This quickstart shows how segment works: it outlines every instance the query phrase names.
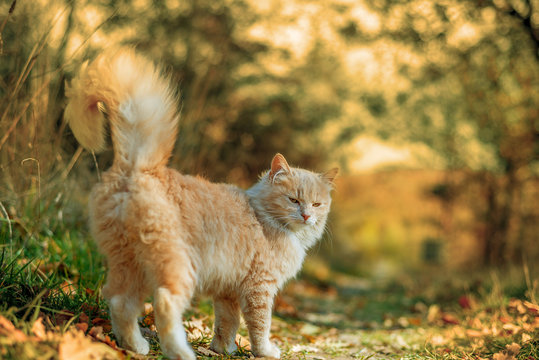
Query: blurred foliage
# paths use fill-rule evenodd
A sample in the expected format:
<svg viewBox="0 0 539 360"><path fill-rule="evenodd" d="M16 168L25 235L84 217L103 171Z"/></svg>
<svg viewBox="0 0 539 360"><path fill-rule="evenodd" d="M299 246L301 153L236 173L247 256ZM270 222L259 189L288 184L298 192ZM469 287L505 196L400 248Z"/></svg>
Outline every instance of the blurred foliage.
<svg viewBox="0 0 539 360"><path fill-rule="evenodd" d="M172 163L183 172L203 174L215 181L229 181L248 187L267 166L273 154L282 151L292 164L320 170L337 162L346 171L353 171L352 160L358 157L357 140L359 136L374 136L402 146L422 144L426 150L418 154L428 166L446 170L437 184L426 184L441 208L435 236L450 244L462 238L458 213L465 208L474 247L486 264L520 260L536 238L539 209L531 199L537 198L539 112L539 64L538 60L539 6L535 1L517 0L476 1L464 0L424 1L308 1L204 0L130 1L122 0L78 1L57 0L28 2L14 1L0 3L0 152L2 220L9 218L31 236L63 216L65 203L85 202L84 195L110 161L111 150L94 158L79 148L62 118L64 80L72 78L81 62L107 47L130 45L162 63L178 84L182 97L180 133ZM375 230L367 240L362 232L334 232L342 249L365 242L381 238ZM405 243L406 226L397 225L383 236L392 240L383 247L395 252L395 243ZM335 228L362 227L357 202L353 218L334 217ZM383 223L384 212L374 215L377 223ZM419 229L416 236L433 236ZM75 218L78 212L71 210L68 216ZM418 229L431 225L419 224Z"/></svg>

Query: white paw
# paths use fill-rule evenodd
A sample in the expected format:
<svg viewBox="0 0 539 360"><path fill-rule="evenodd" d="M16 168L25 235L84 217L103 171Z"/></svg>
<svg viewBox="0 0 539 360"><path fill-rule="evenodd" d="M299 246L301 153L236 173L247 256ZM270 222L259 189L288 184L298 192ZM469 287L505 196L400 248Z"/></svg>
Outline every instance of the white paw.
<svg viewBox="0 0 539 360"><path fill-rule="evenodd" d="M147 355L149 352L150 348L149 344L147 340L143 339L142 341L138 341L135 345L133 350L137 353L143 355Z"/></svg>
<svg viewBox="0 0 539 360"><path fill-rule="evenodd" d="M210 349L220 354L224 354L225 352L228 354L232 354L237 351L238 347L237 346L234 342L228 345L225 344L220 341L214 336L210 345Z"/></svg>
<svg viewBox="0 0 539 360"><path fill-rule="evenodd" d="M194 352L190 348L178 349L172 349L161 346L161 349L166 356L170 359L192 360L196 360L196 356Z"/></svg>
<svg viewBox="0 0 539 360"><path fill-rule="evenodd" d="M254 350L253 352L256 357L268 357L275 358L279 359L281 353L279 348L274 344L270 342L268 342L262 349Z"/></svg>
<svg viewBox="0 0 539 360"><path fill-rule="evenodd" d="M160 338L161 351L170 359L193 360L196 360L196 356L190 346L187 342L185 338L185 333L176 333L175 335Z"/></svg>
<svg viewBox="0 0 539 360"><path fill-rule="evenodd" d="M117 335L118 344L122 347L126 349L130 350L138 354L145 355L149 354L150 346L147 340L141 335L137 334L131 337L131 341L126 341L128 340Z"/></svg>

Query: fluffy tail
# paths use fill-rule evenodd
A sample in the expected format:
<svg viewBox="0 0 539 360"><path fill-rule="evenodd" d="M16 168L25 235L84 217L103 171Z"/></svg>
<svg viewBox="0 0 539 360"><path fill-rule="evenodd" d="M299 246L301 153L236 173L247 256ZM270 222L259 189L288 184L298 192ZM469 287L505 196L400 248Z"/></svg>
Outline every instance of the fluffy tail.
<svg viewBox="0 0 539 360"><path fill-rule="evenodd" d="M123 49L112 53L105 53L101 55L90 64L86 63L82 66L79 76L74 79L66 91L68 102L65 112L65 116L75 136L81 145L92 152L102 150L105 144L105 121L109 120L114 152L114 163L126 170L150 170L161 166L165 166L172 152L177 133L177 126L179 118L176 99L167 79L153 63L129 49ZM106 117L102 114L104 104Z"/></svg>

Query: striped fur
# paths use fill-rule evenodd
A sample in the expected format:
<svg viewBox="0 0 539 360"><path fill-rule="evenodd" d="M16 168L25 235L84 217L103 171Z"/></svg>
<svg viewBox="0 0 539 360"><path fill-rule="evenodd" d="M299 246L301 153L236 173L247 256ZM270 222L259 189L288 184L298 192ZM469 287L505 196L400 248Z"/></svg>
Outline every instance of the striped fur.
<svg viewBox="0 0 539 360"><path fill-rule="evenodd" d="M269 341L272 301L279 288L299 271L306 251L323 233L331 202L330 193L336 170L321 174L289 167L282 155L276 155L268 172L247 192L232 185L212 183L201 178L184 175L166 167L175 140L178 117L173 94L168 81L152 63L128 49L103 54L84 68L68 89L67 119L75 135L82 145L91 150L98 150L104 147L103 122L109 120L114 152L114 163L94 188L90 197L90 226L99 248L107 258L108 276L102 292L109 304L114 332L121 345L144 355L149 351L148 341L141 335L137 320L147 296L153 295L156 321L163 353L172 358L195 359L194 353L187 342L181 316L196 292L213 296L215 312L215 334L211 346L215 351L231 353L237 348L234 342L241 312L246 320L254 355L279 358L280 350ZM104 104L107 117L103 117L98 104Z"/></svg>

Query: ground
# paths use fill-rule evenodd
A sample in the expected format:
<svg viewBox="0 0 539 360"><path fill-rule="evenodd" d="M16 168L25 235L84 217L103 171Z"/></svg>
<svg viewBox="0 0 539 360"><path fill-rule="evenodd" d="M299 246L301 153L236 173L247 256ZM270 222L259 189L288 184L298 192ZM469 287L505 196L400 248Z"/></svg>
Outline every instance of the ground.
<svg viewBox="0 0 539 360"><path fill-rule="evenodd" d="M307 273L290 283L276 299L271 338L282 350L284 359L497 359L539 359L539 307L535 299L537 281L520 283L507 274L521 272L522 268L505 272L505 281L495 271L478 273L473 276L439 275L402 275L399 279L384 280L333 273L323 279ZM46 261L26 258L21 250L13 255L4 250L0 265L0 357L6 359L139 359L143 358L118 347L112 334L106 305L102 300L99 289L103 281L104 269L95 258L82 261L75 256L49 257ZM213 317L210 299L194 299L192 308L185 316L185 324L191 344L201 359L217 356L209 350ZM150 339L152 347L149 359L162 359L153 322L153 309L149 301L139 320L145 336ZM252 358L246 330L242 325L237 340L240 350L238 354L219 358ZM91 249L71 249L80 255Z"/></svg>

